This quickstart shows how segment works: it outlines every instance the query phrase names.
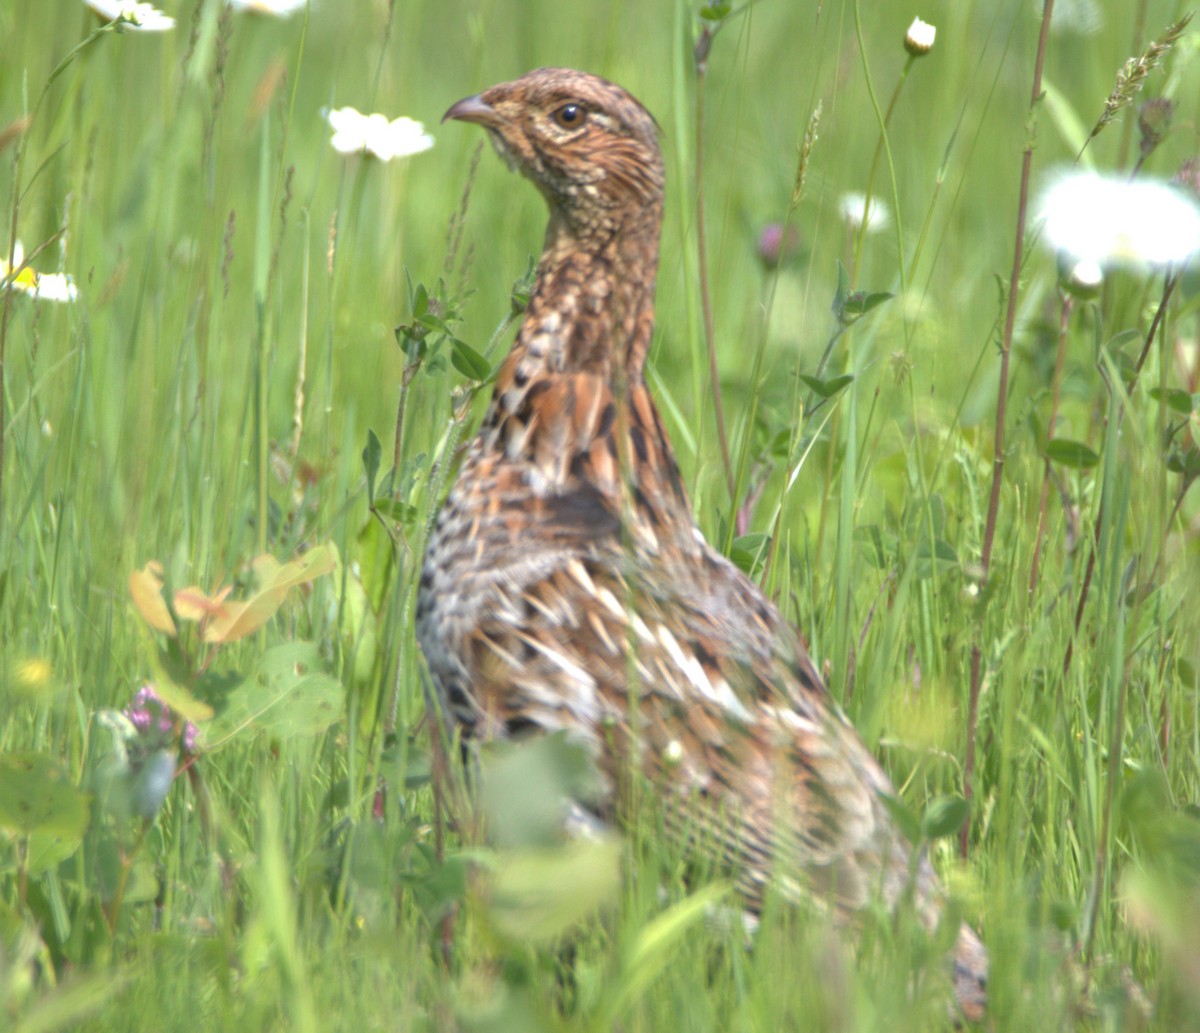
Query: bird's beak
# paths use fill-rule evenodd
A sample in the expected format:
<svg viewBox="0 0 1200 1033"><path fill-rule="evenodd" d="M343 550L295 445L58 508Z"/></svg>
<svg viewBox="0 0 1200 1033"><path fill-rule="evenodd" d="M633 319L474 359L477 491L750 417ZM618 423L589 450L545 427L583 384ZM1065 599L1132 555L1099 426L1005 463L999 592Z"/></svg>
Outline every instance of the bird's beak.
<svg viewBox="0 0 1200 1033"><path fill-rule="evenodd" d="M488 104L482 100L482 95L475 95L463 99L454 104L447 110L442 119L442 124L451 119L486 125L495 124L498 118L497 112Z"/></svg>

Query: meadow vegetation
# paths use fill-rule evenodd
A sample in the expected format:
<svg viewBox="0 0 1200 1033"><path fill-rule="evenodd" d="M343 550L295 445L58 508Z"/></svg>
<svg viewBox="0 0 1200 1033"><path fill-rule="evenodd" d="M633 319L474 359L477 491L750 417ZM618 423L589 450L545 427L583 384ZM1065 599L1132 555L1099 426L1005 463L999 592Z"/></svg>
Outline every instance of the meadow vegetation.
<svg viewBox="0 0 1200 1033"><path fill-rule="evenodd" d="M995 1030L1200 1028L1200 499L1200 277L1187 265L1134 262L1102 273L1057 260L1034 219L1040 187L1057 167L1187 181L1199 192L1200 36L1177 2L1062 0L1045 40L1040 99L1030 108L1043 14L1034 0L712 4L319 0L287 19L233 10L218 0L173 1L174 31L150 34L102 22L78 0L0 5L0 246L7 266L19 238L29 265L0 299L0 1026L29 1033L55 1029L931 1029L948 1025L939 941L907 916L868 918L852 949L821 916L773 906L749 950L724 885L662 845L650 786L634 786L637 820L620 835L564 845L553 836L560 795L587 787L590 773L570 745L554 740L485 757L487 789L471 804L427 713L411 611L423 537L519 313L545 222L544 202L484 149L477 129L436 121L459 98L543 64L579 67L621 82L658 117L670 179L651 379L706 536L750 572L803 630L832 690L901 788L895 815L933 855L963 914L989 943ZM323 111L348 106L421 120L437 140L432 150L388 162L334 151ZM30 271L71 276L75 300L32 295ZM932 51L912 58L902 43L914 15L938 27ZM850 192L871 195L890 215L863 227ZM710 373L702 281L711 310L719 397ZM1025 148L1031 147L1029 211L1018 209ZM997 454L1003 461L994 519L988 513Z"/></svg>

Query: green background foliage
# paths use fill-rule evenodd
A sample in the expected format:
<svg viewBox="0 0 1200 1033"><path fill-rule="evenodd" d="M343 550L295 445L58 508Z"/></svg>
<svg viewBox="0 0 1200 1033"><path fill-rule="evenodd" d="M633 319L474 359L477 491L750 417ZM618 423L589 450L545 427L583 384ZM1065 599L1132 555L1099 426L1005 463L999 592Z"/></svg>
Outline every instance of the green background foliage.
<svg viewBox="0 0 1200 1033"><path fill-rule="evenodd" d="M1032 1L858 5L846 2L749 4L714 21L689 3L324 2L288 20L228 12L219 0L183 0L167 35L109 31L76 0L0 6L0 128L30 119L0 154L0 223L30 250L64 230L31 264L72 274L81 296L70 306L11 296L4 329L4 483L0 528L0 1022L24 1031L61 1028L928 1029L946 1023L939 943L908 918L866 923L853 953L814 915L770 908L751 952L722 883L692 869L661 839L651 800L621 837L547 844L543 819L587 781L568 743L484 759L495 784L527 787L466 806L455 777L438 798L411 607L424 530L502 354L545 220L544 202L482 148L477 128L437 121L454 100L543 64L583 67L626 85L658 117L669 178L652 380L705 534L755 576L804 632L835 693L898 783L897 819L928 845L965 915L990 943L995 1029L1195 1027L1200 917L1200 755L1195 474L1197 279L1184 273L1137 386L1123 391L1164 289L1161 272L1114 272L1099 299L1068 311L1057 426L1048 431L1061 314L1054 257L1031 242L1021 273L996 550L986 585L979 575L996 422L997 352L1015 234L1021 151L1033 133L1035 178L1076 158L1124 62L1183 13L1173 2L1059 3L1036 120L1028 112L1040 12ZM336 569L289 592L266 627L235 643L151 631L130 602L129 574L159 559L167 587L254 594L250 560L265 552L283 561L331 542ZM139 758L112 717L146 681L216 712L155 818L137 819ZM1167 178L1199 151L1200 35L1190 29L1131 106L1086 147L1080 165L1128 170L1138 155L1137 103L1154 95L1175 101L1174 124L1143 170ZM718 363L738 491L732 504L717 444L698 289L695 41L705 24L720 25L704 74L703 196ZM322 109L346 106L421 119L438 139L433 151L390 163L334 153ZM904 31L915 14L938 26L937 46L905 78L873 181L880 118L905 67ZM838 201L869 182L894 219L856 246ZM971 650L979 645L983 678L970 819L962 800ZM783 220L798 233L795 254L771 268L756 254L760 230ZM798 147L819 102L820 124L794 210ZM1095 568L1077 636L1074 615L1094 541ZM1044 470L1052 471L1044 532L1037 521ZM954 848L966 819L968 859Z"/></svg>

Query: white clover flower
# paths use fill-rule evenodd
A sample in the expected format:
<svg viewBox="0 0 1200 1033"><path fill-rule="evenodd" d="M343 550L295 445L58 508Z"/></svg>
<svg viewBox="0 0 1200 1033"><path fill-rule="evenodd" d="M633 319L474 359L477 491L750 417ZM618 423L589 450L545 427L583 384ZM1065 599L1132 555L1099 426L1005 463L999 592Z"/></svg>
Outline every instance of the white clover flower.
<svg viewBox="0 0 1200 1033"><path fill-rule="evenodd" d="M422 123L403 116L391 121L381 114L364 115L353 108L348 107L328 111L325 116L334 133L331 142L337 152L348 154L366 152L386 162L398 157L406 157L429 150L434 144L434 138L426 132Z"/></svg>
<svg viewBox="0 0 1200 1033"><path fill-rule="evenodd" d="M11 284L12 288L19 292L33 296L39 299L54 302L74 302L78 296L78 291L71 278L64 274L40 274L28 266L19 272ZM10 267L6 258L0 257L0 282L8 277L12 269L20 269L24 259L24 252L21 243L17 242L14 247L13 265Z"/></svg>
<svg viewBox="0 0 1200 1033"><path fill-rule="evenodd" d="M913 21L908 29L904 39L904 47L909 54L915 57L925 55L933 48L936 37L936 27L917 17Z"/></svg>
<svg viewBox="0 0 1200 1033"><path fill-rule="evenodd" d="M842 219L856 232L861 227L866 214L866 234L872 234L886 228L890 224L891 218L890 210L886 204L877 198L871 198L868 210L866 195L860 192L846 192L839 198L839 211Z"/></svg>
<svg viewBox="0 0 1200 1033"><path fill-rule="evenodd" d="M85 0L86 5L103 18L111 21L121 18L127 19L126 27L134 31L151 32L163 32L175 28L175 20L148 3L138 2L134 0Z"/></svg>
<svg viewBox="0 0 1200 1033"><path fill-rule="evenodd" d="M238 11L244 11L281 18L286 18L306 7L307 0L227 0L227 5Z"/></svg>
<svg viewBox="0 0 1200 1033"><path fill-rule="evenodd" d="M1077 260L1089 260L1102 268L1115 265L1141 265L1162 266L1180 264L1200 250L1200 205L1178 190L1164 182L1145 177L1132 180L1093 173L1068 172L1059 174L1042 194L1037 210L1044 223L1044 237L1052 248Z"/></svg>

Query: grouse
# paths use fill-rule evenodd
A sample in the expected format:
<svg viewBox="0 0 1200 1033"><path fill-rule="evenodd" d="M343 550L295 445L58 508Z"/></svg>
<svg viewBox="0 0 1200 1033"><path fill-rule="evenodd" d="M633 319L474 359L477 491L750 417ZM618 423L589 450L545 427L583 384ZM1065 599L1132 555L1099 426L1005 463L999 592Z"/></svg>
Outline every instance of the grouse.
<svg viewBox="0 0 1200 1033"><path fill-rule="evenodd" d="M926 857L914 855L884 803L895 787L829 694L797 632L756 585L707 543L699 529L643 371L654 330L654 294L665 189L656 121L632 95L606 79L572 70L545 67L455 103L444 118L480 124L507 163L534 183L549 205L549 223L534 285L514 346L497 373L491 404L432 528L418 589L417 632L442 707L457 721L465 738L498 739L563 730L590 750L612 796L622 772L634 763L663 791L665 819L672 834L736 882L748 913L756 913L770 884L783 894L827 900L844 924L875 899L893 909L910 894L923 925L937 927L945 893ZM953 954L954 989L962 1016L978 1020L984 1012L987 954L972 928L962 924Z"/></svg>

